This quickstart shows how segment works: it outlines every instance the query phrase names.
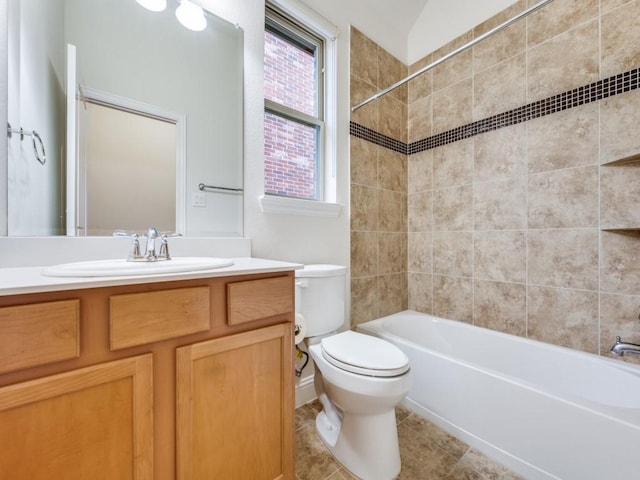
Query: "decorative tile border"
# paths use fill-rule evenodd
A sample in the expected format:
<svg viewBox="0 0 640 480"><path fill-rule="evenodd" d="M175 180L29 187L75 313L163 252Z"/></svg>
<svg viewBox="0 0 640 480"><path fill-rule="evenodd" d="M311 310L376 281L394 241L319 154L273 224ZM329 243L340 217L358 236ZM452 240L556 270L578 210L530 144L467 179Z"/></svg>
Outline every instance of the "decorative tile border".
<svg viewBox="0 0 640 480"><path fill-rule="evenodd" d="M407 151L408 145L402 141L396 140L352 121L350 123L350 134L354 136L368 141L406 155L408 150Z"/></svg>
<svg viewBox="0 0 640 480"><path fill-rule="evenodd" d="M562 93L489 117L407 144L384 135L354 122L350 122L350 131L351 135L404 154L410 155L448 144L484 133L506 127L607 98L619 94L640 88L640 67L629 71Z"/></svg>

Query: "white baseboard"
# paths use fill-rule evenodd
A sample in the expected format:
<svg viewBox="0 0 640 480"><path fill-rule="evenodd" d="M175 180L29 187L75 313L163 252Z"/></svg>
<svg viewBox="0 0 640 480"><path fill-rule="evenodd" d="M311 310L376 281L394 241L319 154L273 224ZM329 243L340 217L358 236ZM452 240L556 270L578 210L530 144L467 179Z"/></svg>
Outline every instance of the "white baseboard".
<svg viewBox="0 0 640 480"><path fill-rule="evenodd" d="M301 378L296 382L295 393L295 407L297 408L308 403L317 398L314 385L314 378L313 374L305 377Z"/></svg>

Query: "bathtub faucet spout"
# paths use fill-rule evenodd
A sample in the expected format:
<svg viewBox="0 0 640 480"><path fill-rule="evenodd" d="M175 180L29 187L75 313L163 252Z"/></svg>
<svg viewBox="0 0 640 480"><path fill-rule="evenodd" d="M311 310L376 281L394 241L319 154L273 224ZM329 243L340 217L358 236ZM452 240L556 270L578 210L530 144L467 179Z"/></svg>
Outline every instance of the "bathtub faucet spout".
<svg viewBox="0 0 640 480"><path fill-rule="evenodd" d="M640 354L640 345L631 343L622 342L621 337L617 335L616 342L613 346L610 351L617 355L622 356L626 353Z"/></svg>

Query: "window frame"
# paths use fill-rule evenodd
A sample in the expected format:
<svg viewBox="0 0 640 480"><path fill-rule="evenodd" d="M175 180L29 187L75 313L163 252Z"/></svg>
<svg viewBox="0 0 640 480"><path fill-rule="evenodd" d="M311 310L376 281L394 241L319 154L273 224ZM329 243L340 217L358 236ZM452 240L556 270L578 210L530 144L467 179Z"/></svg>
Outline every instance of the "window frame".
<svg viewBox="0 0 640 480"><path fill-rule="evenodd" d="M259 198L264 213L287 213L307 215L336 217L339 213L342 205L335 203L336 195L336 114L337 108L335 104L337 79L336 74L336 48L337 28L304 5L294 0L271 0L266 3L265 14L265 29L268 29L269 15L275 15L278 21L274 28L279 36L285 37L292 24L297 26L305 35L311 35L311 40L305 40L315 46L320 41L323 48L315 57L317 64L317 102L316 106L319 118L304 114L265 99L264 111L307 126L318 127L319 131L317 138L317 195L315 200L274 194L265 194Z"/></svg>

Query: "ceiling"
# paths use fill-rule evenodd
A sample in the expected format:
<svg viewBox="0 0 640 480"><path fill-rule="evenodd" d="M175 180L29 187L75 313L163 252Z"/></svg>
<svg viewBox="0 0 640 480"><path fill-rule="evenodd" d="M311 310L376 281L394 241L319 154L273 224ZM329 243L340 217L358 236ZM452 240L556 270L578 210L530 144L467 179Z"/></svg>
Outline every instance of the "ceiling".
<svg viewBox="0 0 640 480"><path fill-rule="evenodd" d="M363 0L367 7L375 11L397 30L406 36L420 16L429 0Z"/></svg>

